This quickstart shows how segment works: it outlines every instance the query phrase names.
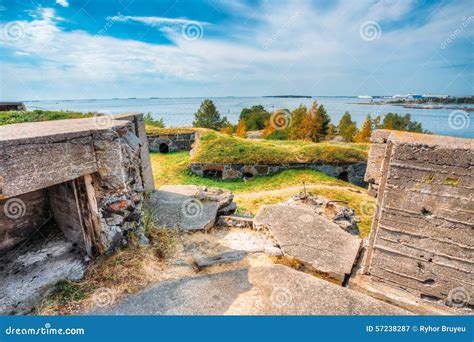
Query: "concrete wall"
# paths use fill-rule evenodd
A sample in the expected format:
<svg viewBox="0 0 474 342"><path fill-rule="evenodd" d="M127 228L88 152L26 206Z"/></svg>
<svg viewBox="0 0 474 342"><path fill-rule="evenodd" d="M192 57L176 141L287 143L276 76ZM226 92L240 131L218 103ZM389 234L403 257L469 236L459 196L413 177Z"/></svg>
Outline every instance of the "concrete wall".
<svg viewBox="0 0 474 342"><path fill-rule="evenodd" d="M51 217L47 200L45 190L38 190L10 199L6 199L0 200L0 254L8 249L25 241L30 237L47 222Z"/></svg>
<svg viewBox="0 0 474 342"><path fill-rule="evenodd" d="M209 177L223 179L233 179L250 178L270 175L284 170L293 169L310 169L322 172L330 176L339 178L359 186L365 186L364 176L366 169L366 163L362 162L353 164L343 164L335 165L308 163L295 163L275 165L261 164L256 165L236 164L195 163L190 165L189 170L200 177Z"/></svg>
<svg viewBox="0 0 474 342"><path fill-rule="evenodd" d="M109 117L66 120L0 126L0 203L3 207L9 201L19 201L25 212L19 217L12 219L4 215L0 216L0 250L13 246L28 238L30 232L37 229L51 212L68 238L72 241L84 245L80 238L81 234L89 235L90 241L99 253L112 250L124 243L129 232L134 231L144 237L141 232L142 220L141 212L145 190L152 190L154 186L142 115L122 115L113 119ZM71 181L81 180L76 195L68 186ZM90 224L81 226L77 215L81 214L87 219L92 217ZM78 208L74 200L75 195L83 197L78 199L82 207ZM92 251L89 245L88 252Z"/></svg>
<svg viewBox="0 0 474 342"><path fill-rule="evenodd" d="M405 289L422 298L447 300L454 290L461 289L470 295L470 304L474 303L474 221L474 140L400 132L374 132L373 140L376 145L371 148L366 178L378 187L376 213L373 222L365 268L365 273L370 274L373 279Z"/></svg>

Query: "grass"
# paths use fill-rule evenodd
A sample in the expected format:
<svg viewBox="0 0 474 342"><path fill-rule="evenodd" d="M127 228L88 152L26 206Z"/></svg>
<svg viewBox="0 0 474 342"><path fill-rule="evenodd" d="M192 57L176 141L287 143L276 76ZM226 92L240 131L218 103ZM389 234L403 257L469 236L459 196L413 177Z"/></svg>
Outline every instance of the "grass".
<svg viewBox="0 0 474 342"><path fill-rule="evenodd" d="M367 237L370 232L375 203L374 199L370 197L364 192L359 192L350 188L310 188L307 192L310 194L324 197L331 200L342 201L346 202L344 205L352 208L361 221L358 224L361 237ZM235 201L239 209L241 214L255 215L262 206L279 203L289 199L301 190L290 190L278 192L274 194L263 194L260 196L236 196Z"/></svg>
<svg viewBox="0 0 474 342"><path fill-rule="evenodd" d="M190 160L189 152L179 152L167 154L150 153L150 157L152 165L156 187L167 184L191 184L224 188L232 191L236 193L258 191L269 190L298 185L316 183L316 184L337 185L356 189L357 187L335 178L328 176L321 172L310 170L286 170L271 176L257 177L250 181L238 180L222 180L200 177L191 173L187 170Z"/></svg>
<svg viewBox="0 0 474 342"><path fill-rule="evenodd" d="M188 128L163 128L157 127L146 123L145 127L148 134L182 134L193 133L199 130L203 130L204 129Z"/></svg>
<svg viewBox="0 0 474 342"><path fill-rule="evenodd" d="M373 197L368 196L366 190L343 181L312 170L287 170L271 176L257 177L250 181L236 180L220 180L200 177L190 173L187 169L190 159L188 151L168 154L150 153L156 188L166 184L191 184L212 187L218 187L228 189L236 194L235 202L238 204L238 213L254 215L262 205L278 203L288 199L301 190L275 191L286 188L305 185L309 188L308 192L334 200L345 201L356 213L361 220L359 227L362 236L368 236L372 220L374 201ZM274 191L273 193L265 193L260 196L244 196L258 191ZM312 185L325 187L313 189Z"/></svg>
<svg viewBox="0 0 474 342"><path fill-rule="evenodd" d="M367 160L368 144L346 143L327 142L319 143L300 141L258 140L243 139L215 132L211 132L207 131L202 134L198 142L191 162L202 163L227 163L260 164L303 163L323 163L332 164L349 163Z"/></svg>
<svg viewBox="0 0 474 342"><path fill-rule="evenodd" d="M31 111L10 111L2 112L0 116L0 126L3 125L31 122L36 122L54 120L71 119L92 117L95 113L84 113L72 112L58 111L36 110Z"/></svg>

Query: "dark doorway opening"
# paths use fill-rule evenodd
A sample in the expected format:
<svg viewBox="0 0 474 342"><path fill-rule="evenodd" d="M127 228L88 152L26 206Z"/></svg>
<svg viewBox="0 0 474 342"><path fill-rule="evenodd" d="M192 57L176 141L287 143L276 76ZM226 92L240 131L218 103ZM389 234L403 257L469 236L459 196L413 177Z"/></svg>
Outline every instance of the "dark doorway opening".
<svg viewBox="0 0 474 342"><path fill-rule="evenodd" d="M348 182L349 180L349 175L347 171L345 171L341 172L338 176L338 179Z"/></svg>
<svg viewBox="0 0 474 342"><path fill-rule="evenodd" d="M203 170L203 176L206 177L222 179L223 173L221 170Z"/></svg>
<svg viewBox="0 0 474 342"><path fill-rule="evenodd" d="M162 153L168 153L169 151L169 146L165 143L161 143L159 146L159 152Z"/></svg>

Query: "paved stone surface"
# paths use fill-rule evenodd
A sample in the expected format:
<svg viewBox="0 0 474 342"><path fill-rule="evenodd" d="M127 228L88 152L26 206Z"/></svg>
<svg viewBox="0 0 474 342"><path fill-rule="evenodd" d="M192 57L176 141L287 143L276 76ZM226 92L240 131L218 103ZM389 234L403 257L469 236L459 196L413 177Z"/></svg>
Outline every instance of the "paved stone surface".
<svg viewBox="0 0 474 342"><path fill-rule="evenodd" d="M277 205L263 206L254 219L254 225L257 229L266 228L275 239L285 254L292 256L313 266L317 270L326 273L337 279L342 281L345 275L350 273L358 253L361 243L361 239L342 230L339 226L322 216L315 213L311 208L303 206Z"/></svg>
<svg viewBox="0 0 474 342"><path fill-rule="evenodd" d="M156 216L159 225L171 228L178 228L191 231L196 230L207 230L215 224L216 217L221 209L226 208L232 203L233 195L231 192L224 190L191 185L168 185L160 187L157 191L153 193L150 202L153 207L157 208L156 212Z"/></svg>
<svg viewBox="0 0 474 342"><path fill-rule="evenodd" d="M282 265L270 265L266 266L230 271L216 274L163 282L149 289L138 294L129 296L125 301L113 307L98 309L86 314L115 315L395 315L405 315L410 313L404 310L346 288L338 286Z"/></svg>

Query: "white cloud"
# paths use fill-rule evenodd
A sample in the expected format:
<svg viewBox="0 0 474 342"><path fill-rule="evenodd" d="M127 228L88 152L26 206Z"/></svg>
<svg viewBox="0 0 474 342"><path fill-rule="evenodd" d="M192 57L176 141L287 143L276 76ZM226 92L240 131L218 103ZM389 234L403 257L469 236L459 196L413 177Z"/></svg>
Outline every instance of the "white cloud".
<svg viewBox="0 0 474 342"><path fill-rule="evenodd" d="M139 96L259 95L283 93L324 94L404 93L426 91L439 92L431 88L421 88L428 78L433 85L433 66L439 67L440 60L430 59L446 37L459 26L465 5L456 3L443 7L443 16L433 14L425 24L415 27L386 30L385 23L395 23L412 10L413 4L406 2L392 2L385 7L378 2L365 0L355 3L342 2L323 11L313 7L309 2L296 0L284 3L264 2L257 10L258 21L251 26L244 20L227 22L221 26L199 22L204 28L202 39L192 40L186 39L179 28L195 21L181 18L119 16L110 18L115 26L130 21L139 22L164 32L175 45L166 45L120 39L102 35L97 36L83 31L64 31L58 25L59 19L53 9L42 9L33 14L33 20L18 22L25 34L19 39L9 39L4 28L10 23L0 24L0 43L20 54L28 54L39 61L33 66L19 63L5 65L4 79L14 86L2 91L17 92L24 98L27 91L36 96L47 98L74 97L102 97ZM379 39L369 42L360 38L359 29L362 22L375 19L381 23L382 33ZM211 28L217 32L223 31L232 38L213 38L205 32ZM39 89L24 87L39 82L46 85ZM439 87L444 84L441 70L437 75ZM472 34L472 30L465 30L464 35ZM15 88L16 79L22 82ZM404 83L406 89L398 89ZM247 12L243 11L238 14L244 16Z"/></svg>
<svg viewBox="0 0 474 342"><path fill-rule="evenodd" d="M150 26L159 27L172 27L190 24L191 23L198 23L202 25L206 25L209 23L198 21L181 18L175 18L157 17L151 16L147 17L141 16L126 16L120 15L118 16L109 17L106 19L113 21L120 22L124 22L133 21L142 23Z"/></svg>
<svg viewBox="0 0 474 342"><path fill-rule="evenodd" d="M56 3L63 7L68 7L69 5L68 1L66 0L56 0Z"/></svg>

